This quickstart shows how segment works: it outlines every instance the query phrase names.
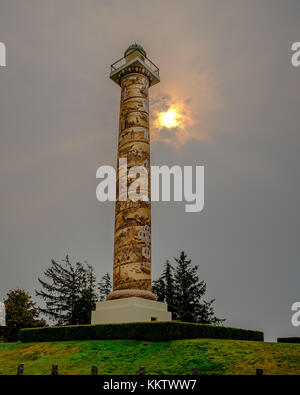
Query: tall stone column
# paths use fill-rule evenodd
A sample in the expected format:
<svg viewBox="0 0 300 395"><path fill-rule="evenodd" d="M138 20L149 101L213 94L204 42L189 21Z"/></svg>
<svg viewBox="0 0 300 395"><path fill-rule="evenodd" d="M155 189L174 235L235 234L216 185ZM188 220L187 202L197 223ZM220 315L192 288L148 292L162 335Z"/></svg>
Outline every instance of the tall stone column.
<svg viewBox="0 0 300 395"><path fill-rule="evenodd" d="M117 190L117 199L115 211L114 256L113 279L113 293L108 296L108 300L133 296L156 300L156 296L151 291L151 230L150 157L149 110L149 89L153 81L152 71L147 70L146 66L141 64L133 65L129 62L135 58L144 63L146 55L145 51L139 46L131 46L125 53L125 62L118 82L121 88L118 153ZM131 200L126 191L135 180L128 178L128 170L135 166L142 166L148 170L148 183L142 193L149 201L140 200L135 202ZM120 185L125 187L125 191L120 189Z"/></svg>
<svg viewBox="0 0 300 395"><path fill-rule="evenodd" d="M150 152L149 129L149 79L144 75L137 73L129 73L121 79L121 98L118 155L117 190L117 199L115 212L114 254L113 287L114 291L107 299L112 299L133 296L156 300L155 296L151 291L151 206L150 183ZM126 201L120 201L125 192L119 187L125 184L125 191L135 179L128 179L128 170L135 166L142 166L148 170L148 189L145 185L145 190L139 193L149 200L133 202L128 195ZM126 162L122 167L122 160Z"/></svg>
<svg viewBox="0 0 300 395"><path fill-rule="evenodd" d="M149 88L160 81L158 68L147 58L145 50L137 44L133 44L125 52L124 57L111 66L110 78L121 87L121 96L119 126L117 180L115 215L114 248L113 279L113 292L108 296L106 301L96 303L96 310L92 312L92 324L124 322L171 321L171 313L167 311L167 304L156 301L157 297L151 292L151 239L150 148L149 121ZM148 171L148 185L142 184L138 193L144 197L140 200L133 201L127 192L137 179L128 177L128 172L135 166L141 166ZM137 178L142 179L138 173Z"/></svg>

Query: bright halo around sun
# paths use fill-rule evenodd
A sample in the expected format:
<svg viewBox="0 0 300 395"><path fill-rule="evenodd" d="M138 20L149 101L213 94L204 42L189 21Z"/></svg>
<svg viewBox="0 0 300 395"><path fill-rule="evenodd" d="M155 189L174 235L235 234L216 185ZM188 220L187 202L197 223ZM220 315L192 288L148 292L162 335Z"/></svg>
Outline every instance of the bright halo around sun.
<svg viewBox="0 0 300 395"><path fill-rule="evenodd" d="M161 126L168 128L173 128L178 126L179 124L180 115L179 114L174 108L170 108L167 112L161 112L159 115L159 122Z"/></svg>

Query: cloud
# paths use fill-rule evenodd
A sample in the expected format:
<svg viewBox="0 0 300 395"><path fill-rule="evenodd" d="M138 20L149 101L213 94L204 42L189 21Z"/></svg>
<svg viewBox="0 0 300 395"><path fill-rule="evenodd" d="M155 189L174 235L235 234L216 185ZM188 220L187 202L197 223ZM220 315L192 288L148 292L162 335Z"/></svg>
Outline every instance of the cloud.
<svg viewBox="0 0 300 395"><path fill-rule="evenodd" d="M169 80L166 84L162 85L162 89L155 93L152 97L150 102L151 108L150 129L151 127L151 138L152 142L162 142L177 149L191 140L206 141L211 138L210 129L212 124L212 120L211 116L221 107L221 102L208 74L199 75L196 73L184 75L179 82L174 78L173 84ZM168 128L160 122L161 114L171 110L175 111L177 115L177 126Z"/></svg>

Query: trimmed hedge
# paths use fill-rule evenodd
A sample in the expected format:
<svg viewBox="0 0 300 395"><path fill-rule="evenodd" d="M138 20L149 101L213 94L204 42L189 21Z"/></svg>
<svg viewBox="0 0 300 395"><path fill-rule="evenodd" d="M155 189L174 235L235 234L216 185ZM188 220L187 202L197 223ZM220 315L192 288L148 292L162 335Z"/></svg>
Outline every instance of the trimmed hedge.
<svg viewBox="0 0 300 395"><path fill-rule="evenodd" d="M105 324L52 327L36 328L28 328L20 330L20 340L23 342L63 341L78 340L132 340L161 341L198 338L204 338L227 339L240 340L263 341L264 337L263 332L203 324L199 324L175 322L139 322L135 323Z"/></svg>
<svg viewBox="0 0 300 395"><path fill-rule="evenodd" d="M277 341L279 343L300 343L300 337L288 337L284 338L278 338Z"/></svg>

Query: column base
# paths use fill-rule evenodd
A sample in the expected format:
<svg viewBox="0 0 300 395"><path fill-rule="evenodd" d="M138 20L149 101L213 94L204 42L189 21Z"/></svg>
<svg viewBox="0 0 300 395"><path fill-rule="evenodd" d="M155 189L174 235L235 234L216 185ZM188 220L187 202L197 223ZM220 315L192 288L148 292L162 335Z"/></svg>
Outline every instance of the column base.
<svg viewBox="0 0 300 395"><path fill-rule="evenodd" d="M135 289L124 289L120 290L116 290L107 296L107 300L112 300L125 298L134 297L142 298L157 301L157 297L151 291Z"/></svg>
<svg viewBox="0 0 300 395"><path fill-rule="evenodd" d="M164 303L138 297L130 297L126 298L105 301L96 303L96 310L92 312L91 324L125 323L134 322L166 321L171 321L172 319L171 313L167 311L167 304Z"/></svg>

